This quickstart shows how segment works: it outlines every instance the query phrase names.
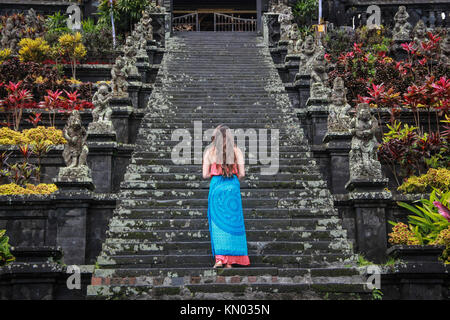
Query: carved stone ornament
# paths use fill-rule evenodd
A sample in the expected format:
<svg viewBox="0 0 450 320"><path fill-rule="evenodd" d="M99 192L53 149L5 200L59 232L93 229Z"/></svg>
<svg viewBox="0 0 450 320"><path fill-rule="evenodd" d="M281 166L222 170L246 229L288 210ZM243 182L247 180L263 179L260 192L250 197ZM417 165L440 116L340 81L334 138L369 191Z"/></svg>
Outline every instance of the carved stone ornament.
<svg viewBox="0 0 450 320"><path fill-rule="evenodd" d="M329 105L328 128L328 132L348 132L350 128L350 117L349 113L351 106L347 102L346 95L347 91L344 84L343 78L337 77L333 83L333 88L331 96L331 104Z"/></svg>
<svg viewBox="0 0 450 320"><path fill-rule="evenodd" d="M362 103L358 105L356 115L352 120L350 124L350 130L352 134L351 150L349 154L350 180L368 180L381 179L382 177L381 165L377 157L377 151L378 143L375 135L378 128L378 123L375 117L372 116L369 105L366 103Z"/></svg>
<svg viewBox="0 0 450 320"><path fill-rule="evenodd" d="M95 108L92 112L93 120L89 125L88 129L88 133L103 134L111 134L115 133L115 131L111 119L112 110L109 105L110 101L112 97L111 93L109 92L109 88L107 84L101 84L98 90L94 95L92 99L92 103L94 104Z"/></svg>
<svg viewBox="0 0 450 320"><path fill-rule="evenodd" d="M408 21L409 15L406 10L406 6L400 6L397 12L394 17L395 25L393 31L393 40L396 41L409 41L411 40L411 36L412 26Z"/></svg>

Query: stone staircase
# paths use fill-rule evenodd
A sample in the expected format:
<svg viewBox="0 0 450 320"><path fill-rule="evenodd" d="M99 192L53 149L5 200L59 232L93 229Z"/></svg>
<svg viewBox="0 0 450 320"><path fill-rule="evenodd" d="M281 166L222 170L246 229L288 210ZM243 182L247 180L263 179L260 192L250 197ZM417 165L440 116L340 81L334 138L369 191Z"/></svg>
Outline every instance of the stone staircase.
<svg viewBox="0 0 450 320"><path fill-rule="evenodd" d="M252 33L228 33L189 32L176 34L166 42L166 51L144 119L138 135L136 146L119 194L120 202L110 222L105 242L88 293L91 298L164 299L279 299L366 298L370 296L355 262L354 256L329 192L309 149L267 48L259 37ZM174 164L171 158L172 148L180 142L170 140L174 129L184 129L194 137L194 121L202 121L204 131L223 123L234 129L269 129L279 129L279 172L275 175L261 175L262 164L249 165L249 159L259 159L259 154L249 154L247 145L246 160L247 175L241 185L246 230L251 267L227 269L212 269L213 262L207 219L207 201L209 182L201 178L201 165L192 160L184 164ZM203 142L203 148L209 143L209 139Z"/></svg>

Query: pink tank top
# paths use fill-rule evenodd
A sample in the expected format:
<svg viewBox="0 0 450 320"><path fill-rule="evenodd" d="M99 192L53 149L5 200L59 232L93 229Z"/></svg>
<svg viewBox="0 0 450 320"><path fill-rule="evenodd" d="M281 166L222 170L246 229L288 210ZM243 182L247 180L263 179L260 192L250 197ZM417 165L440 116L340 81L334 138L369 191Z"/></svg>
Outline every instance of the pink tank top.
<svg viewBox="0 0 450 320"><path fill-rule="evenodd" d="M214 162L210 167L210 172L211 176L220 175L222 175L222 169L221 167L216 165L216 162ZM232 173L238 175L237 165L235 164L234 163Z"/></svg>

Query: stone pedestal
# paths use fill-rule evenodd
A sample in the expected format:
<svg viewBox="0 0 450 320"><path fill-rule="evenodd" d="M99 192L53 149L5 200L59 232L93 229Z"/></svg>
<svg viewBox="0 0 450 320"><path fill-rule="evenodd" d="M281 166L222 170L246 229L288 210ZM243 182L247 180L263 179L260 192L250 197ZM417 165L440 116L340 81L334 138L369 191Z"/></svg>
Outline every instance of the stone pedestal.
<svg viewBox="0 0 450 320"><path fill-rule="evenodd" d="M355 219L355 226L356 250L369 260L378 263L382 263L386 261L387 238L387 231L386 210L387 202L392 198L392 194L384 189L387 185L387 179L367 180L359 180L355 179L349 181L346 186L347 190L350 191L349 198L353 204Z"/></svg>
<svg viewBox="0 0 450 320"><path fill-rule="evenodd" d="M299 104L298 108L305 108L310 95L310 74L303 74L297 73L294 80L294 86L297 88L299 97L300 104Z"/></svg>
<svg viewBox="0 0 450 320"><path fill-rule="evenodd" d="M89 133L87 142L89 147L88 164L92 171L92 179L95 186L95 191L101 193L108 193L112 192L113 186L113 176L115 171L114 164L114 156L117 151L116 134L93 134Z"/></svg>
<svg viewBox="0 0 450 320"><path fill-rule="evenodd" d="M139 108L142 110L146 108L152 92L153 90L153 85L152 85L148 83L144 83L141 88L141 89L139 93Z"/></svg>
<svg viewBox="0 0 450 320"><path fill-rule="evenodd" d="M280 55L281 61L284 62L287 55L288 50L289 40L280 40L278 43L278 48Z"/></svg>
<svg viewBox="0 0 450 320"><path fill-rule="evenodd" d="M127 97L125 98L115 98L111 99L110 103L110 107L112 110L111 120L116 131L117 139L117 143L129 143L130 127L129 128L130 117L133 112L133 108L131 98Z"/></svg>
<svg viewBox="0 0 450 320"><path fill-rule="evenodd" d="M349 152L351 148L351 144L352 136L350 132L327 132L323 140L326 145L326 149L329 156L329 171L328 175L330 182L330 189L333 194L340 194L347 193L345 186L346 181L348 181L350 177L349 168Z"/></svg>
<svg viewBox="0 0 450 320"><path fill-rule="evenodd" d="M54 182L58 188L60 192L85 191L91 190L91 192L95 188L93 183L91 171L87 165L83 165L78 167L64 167L60 168L57 178L54 179Z"/></svg>
<svg viewBox="0 0 450 320"><path fill-rule="evenodd" d="M324 138L327 132L328 114L328 106L329 102L328 99L321 99L309 98L307 102L307 114L306 112L308 126L309 130L308 134L308 138L311 144L316 145L322 144Z"/></svg>
<svg viewBox="0 0 450 320"><path fill-rule="evenodd" d="M288 54L285 58L285 65L287 69L289 80L289 82L294 82L299 69L300 55L298 54Z"/></svg>
<svg viewBox="0 0 450 320"><path fill-rule="evenodd" d="M137 76L133 76L127 77L128 84L128 88L127 90L132 103L133 108L139 108L139 92L141 89L142 85L141 76L139 75Z"/></svg>

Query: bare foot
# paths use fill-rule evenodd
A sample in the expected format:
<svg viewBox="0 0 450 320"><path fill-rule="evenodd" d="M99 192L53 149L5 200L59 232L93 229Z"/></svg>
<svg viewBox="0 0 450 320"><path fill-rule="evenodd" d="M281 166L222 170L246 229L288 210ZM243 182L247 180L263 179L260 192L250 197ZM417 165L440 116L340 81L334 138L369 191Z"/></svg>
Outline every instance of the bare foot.
<svg viewBox="0 0 450 320"><path fill-rule="evenodd" d="M222 262L218 262L212 267L215 268L219 268L223 267L223 266Z"/></svg>
<svg viewBox="0 0 450 320"><path fill-rule="evenodd" d="M230 264L228 264L224 267L227 268L232 268L232 265Z"/></svg>

